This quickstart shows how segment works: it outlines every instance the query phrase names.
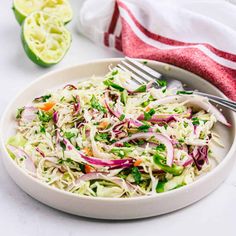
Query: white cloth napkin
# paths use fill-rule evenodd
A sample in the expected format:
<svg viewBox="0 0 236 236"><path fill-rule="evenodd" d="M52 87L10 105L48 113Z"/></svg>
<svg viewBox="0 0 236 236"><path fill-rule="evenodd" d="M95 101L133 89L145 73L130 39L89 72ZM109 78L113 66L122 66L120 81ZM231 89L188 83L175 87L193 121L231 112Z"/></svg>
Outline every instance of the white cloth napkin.
<svg viewBox="0 0 236 236"><path fill-rule="evenodd" d="M88 0L84 2L79 14L79 31L95 42L113 49L121 51L126 55L131 57L157 60L178 66L201 76L211 82L219 88L232 99L236 100L236 6L226 1L202 0L156 0L121 0L117 1L113 0Z"/></svg>

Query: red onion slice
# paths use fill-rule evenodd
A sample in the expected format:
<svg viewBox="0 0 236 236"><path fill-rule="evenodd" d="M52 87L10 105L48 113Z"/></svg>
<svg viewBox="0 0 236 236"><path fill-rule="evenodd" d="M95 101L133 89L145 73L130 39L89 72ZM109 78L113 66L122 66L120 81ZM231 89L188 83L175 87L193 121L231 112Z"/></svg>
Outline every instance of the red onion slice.
<svg viewBox="0 0 236 236"><path fill-rule="evenodd" d="M36 111L38 111L38 109L32 106L28 106L30 107L25 107L24 110L21 115L21 120L28 122L34 121L33 120L36 118L37 114L36 116Z"/></svg>
<svg viewBox="0 0 236 236"><path fill-rule="evenodd" d="M157 115L153 115L148 121L155 123L161 122L165 122L167 123L172 121L176 121L176 117L180 114L155 114ZM145 120L144 114L142 114L136 119L141 120Z"/></svg>
<svg viewBox="0 0 236 236"><path fill-rule="evenodd" d="M136 127L141 127L139 126L145 125L143 123L138 120L132 119L130 118L128 121L128 126L129 128L131 124L132 127L132 125ZM151 128L149 128L148 131L151 132L154 130Z"/></svg>
<svg viewBox="0 0 236 236"><path fill-rule="evenodd" d="M31 172L34 173L36 172L36 169L32 159L31 158L22 148L13 146L12 145L8 145L7 147L14 155L17 159L19 159L23 157L25 158L24 164L26 169Z"/></svg>
<svg viewBox="0 0 236 236"><path fill-rule="evenodd" d="M80 151L77 150L67 139L63 138L62 139L63 143L65 144L67 149L76 153L83 159L87 162L94 165L101 166L107 166L109 167L123 164L133 162L133 160L131 159L120 159L106 160L93 157L91 157L87 156Z"/></svg>
<svg viewBox="0 0 236 236"><path fill-rule="evenodd" d="M155 137L158 141L162 143L166 146L167 154L167 159L166 163L168 166L172 166L173 162L174 155L174 151L173 146L170 139L167 137L161 134L159 134L152 132L148 132L146 133L138 133L134 134L129 137L122 139L118 141L113 144L115 146L119 146L123 144L124 142L128 142L132 140L139 139L146 139L146 140L152 137Z"/></svg>
<svg viewBox="0 0 236 236"><path fill-rule="evenodd" d="M118 177L116 177L106 176L109 174L106 172L90 172L92 173L85 174L83 175L74 182L77 184L78 184L82 181L98 180L99 179L108 181L112 182L116 184L123 189L127 189L127 188L126 184L124 180Z"/></svg>
<svg viewBox="0 0 236 236"><path fill-rule="evenodd" d="M81 107L80 100L78 95L76 95L76 103L72 106L74 107L74 111L73 114L76 115L80 112Z"/></svg>
<svg viewBox="0 0 236 236"><path fill-rule="evenodd" d="M117 110L113 110L109 105L109 101L108 92L106 92L105 95L105 105L110 113L114 115L115 117L120 118L120 117L122 114L123 113Z"/></svg>
<svg viewBox="0 0 236 236"><path fill-rule="evenodd" d="M56 125L58 121L58 116L59 116L57 111L56 111L54 112L53 113L53 121Z"/></svg>
<svg viewBox="0 0 236 236"><path fill-rule="evenodd" d="M70 90L77 90L77 87L71 84L66 84L68 85L65 85L63 89L67 89L68 88Z"/></svg>
<svg viewBox="0 0 236 236"><path fill-rule="evenodd" d="M46 157L45 156L44 152L37 147L36 146L36 150L42 157Z"/></svg>
<svg viewBox="0 0 236 236"><path fill-rule="evenodd" d="M218 121L227 126L231 126L226 119L222 113L205 98L201 96L195 95L174 95L172 96L168 96L160 99L149 104L150 107L154 107L160 105L171 103L175 103L173 102L179 103L186 102L186 103L200 108L214 115Z"/></svg>
<svg viewBox="0 0 236 236"><path fill-rule="evenodd" d="M119 186L121 188L125 190L126 191L135 192L141 194L145 194L147 193L143 192L139 186L134 186L128 182L121 178L112 176L108 176L108 173L106 172L90 172L92 173L85 174L78 178L75 182L75 184L79 184L82 181L98 180L99 179L112 182Z"/></svg>

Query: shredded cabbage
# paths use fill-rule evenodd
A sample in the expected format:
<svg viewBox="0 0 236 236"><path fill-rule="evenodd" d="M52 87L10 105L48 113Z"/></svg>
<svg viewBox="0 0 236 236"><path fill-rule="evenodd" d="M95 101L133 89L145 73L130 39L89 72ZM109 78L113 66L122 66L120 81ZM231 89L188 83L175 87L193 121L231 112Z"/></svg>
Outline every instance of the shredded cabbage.
<svg viewBox="0 0 236 236"><path fill-rule="evenodd" d="M63 88L52 91L34 100L31 104L19 109L16 118L18 123L16 135L9 138L7 145L9 152L16 162L30 174L41 181L59 189L81 195L96 197L135 197L145 195L151 195L175 189L191 183L204 171L210 171L211 159L209 145L212 141L220 143L220 138L212 129L217 121L214 115L185 102L180 103L174 101L156 106L152 106L154 101L176 94L176 88L168 88L164 82L159 89L145 85L135 88L131 83L130 74L114 68L103 78L93 77L89 80L71 85L67 85ZM137 134L136 138L123 142L134 134Z"/></svg>

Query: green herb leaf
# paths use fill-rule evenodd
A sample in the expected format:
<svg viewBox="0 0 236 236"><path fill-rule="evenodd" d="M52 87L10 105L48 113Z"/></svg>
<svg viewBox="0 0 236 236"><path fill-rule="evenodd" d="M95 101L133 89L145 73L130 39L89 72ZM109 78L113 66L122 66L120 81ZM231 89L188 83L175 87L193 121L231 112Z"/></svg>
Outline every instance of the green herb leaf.
<svg viewBox="0 0 236 236"><path fill-rule="evenodd" d="M60 102L62 102L66 99L65 98L63 95L60 100Z"/></svg>
<svg viewBox="0 0 236 236"><path fill-rule="evenodd" d="M101 112L106 113L107 112L105 108L105 107L102 106L98 101L94 95L93 94L91 100L90 98L91 107L99 111L103 111Z"/></svg>
<svg viewBox="0 0 236 236"><path fill-rule="evenodd" d="M132 147L132 145L127 142L125 142L123 143L124 147Z"/></svg>
<svg viewBox="0 0 236 236"><path fill-rule="evenodd" d="M64 152L66 149L66 144L62 141L60 141L60 145L62 148Z"/></svg>
<svg viewBox="0 0 236 236"><path fill-rule="evenodd" d="M118 70L113 70L112 72L112 76L116 75L117 73L118 75Z"/></svg>
<svg viewBox="0 0 236 236"><path fill-rule="evenodd" d="M188 123L184 121L184 124L183 124L186 129L188 127Z"/></svg>
<svg viewBox="0 0 236 236"><path fill-rule="evenodd" d="M22 108L18 108L17 111L16 115L16 119L20 119L23 111L24 111L25 108L23 106Z"/></svg>
<svg viewBox="0 0 236 236"><path fill-rule="evenodd" d="M135 90L134 91L135 93L142 92L146 92L147 87L145 86L147 85L142 85Z"/></svg>
<svg viewBox="0 0 236 236"><path fill-rule="evenodd" d="M48 122L52 119L52 115L48 114L47 114L44 112L40 110L40 111L37 112L38 117L40 121L44 122Z"/></svg>
<svg viewBox="0 0 236 236"><path fill-rule="evenodd" d="M182 138L180 139L178 139L179 144L180 143L184 143L185 140Z"/></svg>
<svg viewBox="0 0 236 236"><path fill-rule="evenodd" d="M124 88L119 85L112 82L112 81L108 79L104 81L103 80L104 85L109 86L107 87L112 87L120 91L121 92L125 90Z"/></svg>
<svg viewBox="0 0 236 236"><path fill-rule="evenodd" d="M96 142L97 141L108 141L108 134L106 133L99 133L101 134L96 134L94 138Z"/></svg>
<svg viewBox="0 0 236 236"><path fill-rule="evenodd" d="M167 86L167 82L165 80L161 80L160 79L156 80L156 81L160 87L166 87Z"/></svg>
<svg viewBox="0 0 236 236"><path fill-rule="evenodd" d="M143 61L143 63L145 66L148 62L147 61Z"/></svg>
<svg viewBox="0 0 236 236"><path fill-rule="evenodd" d="M47 102L47 100L51 98L51 96L53 95L49 94L47 95L46 95L39 97L35 99L34 98L34 102Z"/></svg>
<svg viewBox="0 0 236 236"><path fill-rule="evenodd" d="M129 93L125 90L121 92L121 101L125 106L127 104L128 94Z"/></svg>
<svg viewBox="0 0 236 236"><path fill-rule="evenodd" d="M168 126L167 124L162 125L164 126L165 130L167 130Z"/></svg>
<svg viewBox="0 0 236 236"><path fill-rule="evenodd" d="M133 151L133 148L127 147L116 147L112 148L110 152L111 152L122 158L126 156L131 152Z"/></svg>
<svg viewBox="0 0 236 236"><path fill-rule="evenodd" d="M157 151L165 151L166 150L166 146L165 145L161 143L162 144L159 144L156 148Z"/></svg>
<svg viewBox="0 0 236 236"><path fill-rule="evenodd" d="M150 112L144 112L144 119L146 120L150 120L153 115L155 114L155 110L153 108L148 111Z"/></svg>
<svg viewBox="0 0 236 236"><path fill-rule="evenodd" d="M198 117L194 117L193 119L192 117L192 124L195 125L199 125L200 123L200 122Z"/></svg>
<svg viewBox="0 0 236 236"><path fill-rule="evenodd" d="M151 102L148 100L144 102L140 105L143 107L149 106L147 105Z"/></svg>
<svg viewBox="0 0 236 236"><path fill-rule="evenodd" d="M125 116L123 113L119 118L120 121L124 120Z"/></svg>
<svg viewBox="0 0 236 236"><path fill-rule="evenodd" d="M165 93L167 89L165 87L163 90L162 88L162 93Z"/></svg>
<svg viewBox="0 0 236 236"><path fill-rule="evenodd" d="M138 130L144 132L148 132L148 130L150 127L151 126L147 124L143 124L145 125L140 125L142 126L138 127Z"/></svg>
<svg viewBox="0 0 236 236"><path fill-rule="evenodd" d="M40 126L40 132L45 134L46 132L46 130L44 126Z"/></svg>
<svg viewBox="0 0 236 236"><path fill-rule="evenodd" d="M73 137L75 137L75 134L71 132L65 132L64 135L65 138L70 139Z"/></svg>
<svg viewBox="0 0 236 236"><path fill-rule="evenodd" d="M79 164L79 167L84 174L85 172L85 165L81 163L77 163Z"/></svg>
<svg viewBox="0 0 236 236"><path fill-rule="evenodd" d="M141 174L138 168L137 167L133 167L131 173L134 179L136 184L139 184L141 180Z"/></svg>

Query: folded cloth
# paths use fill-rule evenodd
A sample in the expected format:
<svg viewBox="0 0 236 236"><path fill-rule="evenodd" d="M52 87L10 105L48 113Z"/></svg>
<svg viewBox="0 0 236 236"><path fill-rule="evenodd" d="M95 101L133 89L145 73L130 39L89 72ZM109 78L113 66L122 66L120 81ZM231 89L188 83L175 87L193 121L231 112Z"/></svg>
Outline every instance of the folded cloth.
<svg viewBox="0 0 236 236"><path fill-rule="evenodd" d="M182 68L192 72L206 79L216 86L231 99L236 100L236 6L228 2L221 0L205 0L200 1L192 0L144 0L140 1L136 0L88 0L84 2L79 14L79 31L95 42L116 50L122 51L126 55L130 57L150 59L168 63Z"/></svg>

